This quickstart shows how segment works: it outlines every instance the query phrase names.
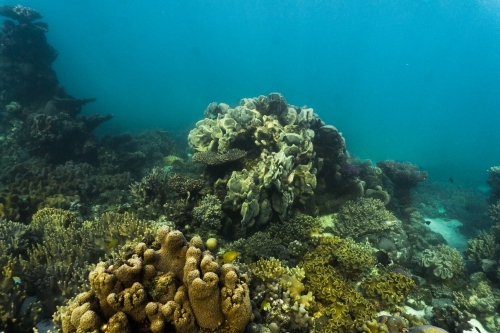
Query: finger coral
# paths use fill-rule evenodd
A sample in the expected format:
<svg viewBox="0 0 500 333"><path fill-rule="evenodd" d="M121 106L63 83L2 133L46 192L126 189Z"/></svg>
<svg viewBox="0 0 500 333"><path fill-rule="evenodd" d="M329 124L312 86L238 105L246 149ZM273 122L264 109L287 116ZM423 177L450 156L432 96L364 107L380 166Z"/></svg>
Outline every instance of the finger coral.
<svg viewBox="0 0 500 333"><path fill-rule="evenodd" d="M67 307L61 308L56 320L64 333L99 330L105 327L106 332L160 332L173 329L179 333L197 332L201 329L221 329L221 331L235 333L242 332L253 317L246 275L240 274L230 263L220 267L208 250L204 251L202 240L196 237L188 243L182 233L163 227L158 230L159 249L151 248L144 243L137 243L128 255L112 264L100 262L89 276L91 290L81 294L70 301Z"/></svg>

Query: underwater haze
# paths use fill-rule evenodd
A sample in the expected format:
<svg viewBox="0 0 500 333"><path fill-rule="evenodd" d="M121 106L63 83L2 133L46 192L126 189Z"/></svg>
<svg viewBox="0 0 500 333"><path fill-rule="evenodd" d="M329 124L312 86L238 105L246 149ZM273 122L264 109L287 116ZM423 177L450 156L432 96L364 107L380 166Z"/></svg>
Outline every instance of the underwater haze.
<svg viewBox="0 0 500 333"><path fill-rule="evenodd" d="M272 0L252 1L141 1L123 0L95 1L29 0L21 4L40 10L49 26L48 41L60 54L52 66L69 93L77 98L97 97L97 101L85 107L84 112L113 113L115 117L100 132L134 131L158 127L170 130L189 130L202 116L209 102L224 102L234 106L242 98L280 92L290 104L312 107L326 123L334 125L343 133L349 152L363 159L409 161L427 170L431 179L448 181L450 176L457 182L478 186L485 185L487 168L500 163L500 0L355 1L276 1Z"/></svg>

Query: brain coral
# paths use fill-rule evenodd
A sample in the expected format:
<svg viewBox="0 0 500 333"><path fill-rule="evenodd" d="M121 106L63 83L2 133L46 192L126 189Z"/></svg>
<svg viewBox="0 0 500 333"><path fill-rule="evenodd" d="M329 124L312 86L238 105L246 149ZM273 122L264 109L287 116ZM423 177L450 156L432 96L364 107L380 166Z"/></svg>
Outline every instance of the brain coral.
<svg viewBox="0 0 500 333"><path fill-rule="evenodd" d="M226 176L216 181L216 187L224 187L226 194L223 204L228 210L241 212L241 223L244 228L257 224L265 224L276 215L283 221L289 216L293 205L297 203L305 204L314 192L317 184L316 176L318 162L313 142L320 133L327 133L339 140L333 140L340 143L335 150L328 153L332 156L338 156L337 160L341 161L346 153L344 142L339 132L332 126L326 126L310 108L287 105L285 98L276 92L269 95L243 99L234 109L223 103L219 104L213 103L205 110L205 118L199 121L189 134L188 144L197 151L196 158L204 161L208 164L217 164L219 159L226 160L228 155L236 155L232 152L245 151L247 156L245 166L229 170Z"/></svg>

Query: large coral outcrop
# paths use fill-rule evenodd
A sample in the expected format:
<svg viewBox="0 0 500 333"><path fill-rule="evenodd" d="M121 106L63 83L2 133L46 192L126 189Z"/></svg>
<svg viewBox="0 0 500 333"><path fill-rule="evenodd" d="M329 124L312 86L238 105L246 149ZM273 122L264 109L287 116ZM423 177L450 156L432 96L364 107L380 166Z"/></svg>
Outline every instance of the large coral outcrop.
<svg viewBox="0 0 500 333"><path fill-rule="evenodd" d="M187 143L197 151L195 159L207 164L216 164L211 161L225 160L237 150L239 156L247 155L247 161L244 167L228 168L227 174L215 182L216 188L223 188L225 192L224 204L226 209L240 213L243 228L270 222L275 214L283 221L289 216L293 205L298 203L305 204L312 196L317 184L316 175L326 156L316 158L314 139L320 135L334 140L327 140L327 144L337 143L333 150L325 149L338 164L346 159L345 143L340 133L332 126L326 126L314 112L312 108L291 106L287 104L283 96L276 92L269 95L242 99L238 106L231 108L226 104L211 103L205 112L205 118L199 121L189 134ZM321 147L321 140L317 146Z"/></svg>
<svg viewBox="0 0 500 333"><path fill-rule="evenodd" d="M105 327L106 332L132 332L137 331L158 333L174 329L178 333L193 333L203 329L218 329L222 332L241 333L253 318L246 275L240 274L230 263L220 267L208 250L204 251L203 244L200 238L195 237L188 243L181 232L162 227L158 231L159 248L149 247L144 243L139 243L133 247L130 255L112 264L100 262L89 277L91 290L79 295L60 311L57 320L63 332L97 331Z"/></svg>

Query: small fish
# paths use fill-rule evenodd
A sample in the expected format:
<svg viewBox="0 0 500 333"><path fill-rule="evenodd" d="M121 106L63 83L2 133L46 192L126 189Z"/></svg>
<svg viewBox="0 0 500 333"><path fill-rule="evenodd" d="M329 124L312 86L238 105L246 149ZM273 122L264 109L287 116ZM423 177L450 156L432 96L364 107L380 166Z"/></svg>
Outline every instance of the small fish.
<svg viewBox="0 0 500 333"><path fill-rule="evenodd" d="M452 177L450 177L449 180L451 183L454 183L454 181Z"/></svg>
<svg viewBox="0 0 500 333"><path fill-rule="evenodd" d="M480 329L476 326L475 325L475 329L480 333L482 333Z"/></svg>
<svg viewBox="0 0 500 333"><path fill-rule="evenodd" d="M227 251L221 255L218 261L222 264L226 264L234 261L238 256L238 252L236 251Z"/></svg>
<svg viewBox="0 0 500 333"><path fill-rule="evenodd" d="M424 222L428 225L432 222L428 220L427 220Z"/></svg>
<svg viewBox="0 0 500 333"><path fill-rule="evenodd" d="M14 283L14 285L20 285L21 283L21 278L17 276L13 276L15 277L12 277L12 279Z"/></svg>
<svg viewBox="0 0 500 333"><path fill-rule="evenodd" d="M119 240L117 239L111 239L111 241L110 239L106 245L106 250L109 250L117 246L119 242Z"/></svg>

